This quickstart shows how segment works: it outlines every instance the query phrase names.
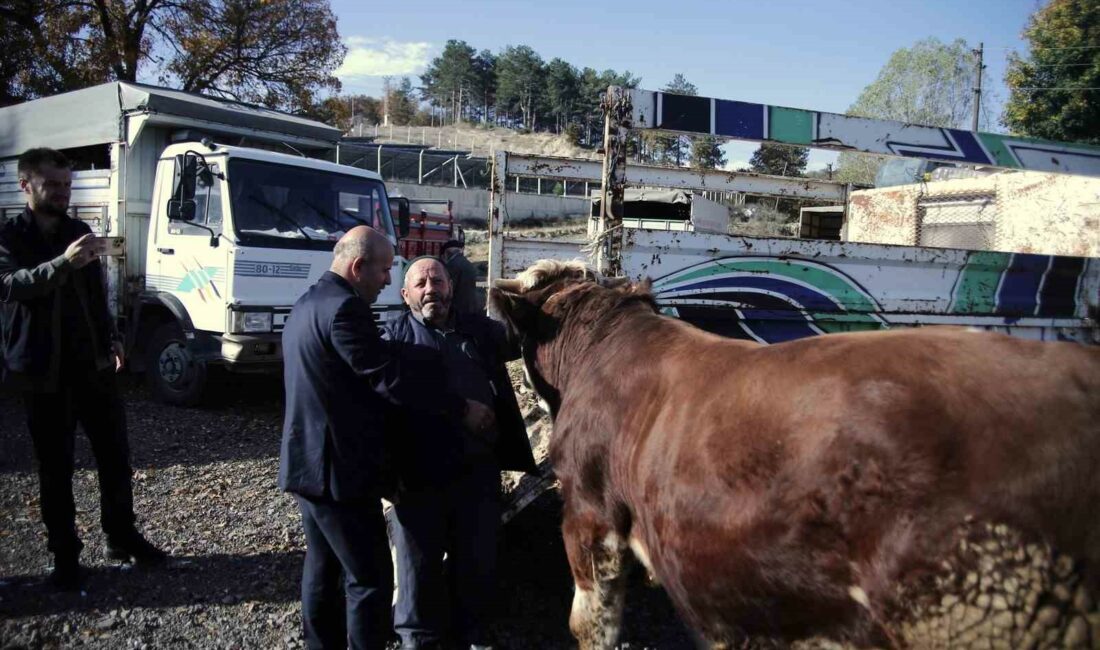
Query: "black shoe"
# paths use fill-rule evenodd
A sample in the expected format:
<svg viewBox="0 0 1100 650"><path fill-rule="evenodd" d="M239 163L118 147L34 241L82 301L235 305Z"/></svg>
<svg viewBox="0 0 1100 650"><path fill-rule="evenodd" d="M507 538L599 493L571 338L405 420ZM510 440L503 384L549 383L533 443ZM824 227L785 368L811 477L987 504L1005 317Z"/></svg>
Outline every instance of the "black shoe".
<svg viewBox="0 0 1100 650"><path fill-rule="evenodd" d="M80 581L81 575L79 561L77 556L65 557L55 556L53 568L49 577L49 583L57 589L64 591L77 591L80 587Z"/></svg>
<svg viewBox="0 0 1100 650"><path fill-rule="evenodd" d="M120 542L108 541L105 552L105 556L108 560L125 561L132 560L137 563L153 564L160 563L166 560L168 556L166 552L156 547L138 533L135 533L124 541Z"/></svg>

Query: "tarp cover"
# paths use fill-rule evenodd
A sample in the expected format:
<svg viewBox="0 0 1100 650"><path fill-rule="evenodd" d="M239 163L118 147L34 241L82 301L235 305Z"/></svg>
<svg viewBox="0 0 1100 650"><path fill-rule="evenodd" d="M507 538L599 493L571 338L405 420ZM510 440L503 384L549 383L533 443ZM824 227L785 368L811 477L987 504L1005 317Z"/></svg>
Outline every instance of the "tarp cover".
<svg viewBox="0 0 1100 650"><path fill-rule="evenodd" d="M317 145L335 144L341 136L340 130L315 121L252 105L147 85L123 82L112 82L97 86L0 108L0 159L16 156L28 148L42 146L64 149L107 143L121 139L122 118L123 114L147 112L160 116L190 118L235 127L276 133L317 141Z"/></svg>

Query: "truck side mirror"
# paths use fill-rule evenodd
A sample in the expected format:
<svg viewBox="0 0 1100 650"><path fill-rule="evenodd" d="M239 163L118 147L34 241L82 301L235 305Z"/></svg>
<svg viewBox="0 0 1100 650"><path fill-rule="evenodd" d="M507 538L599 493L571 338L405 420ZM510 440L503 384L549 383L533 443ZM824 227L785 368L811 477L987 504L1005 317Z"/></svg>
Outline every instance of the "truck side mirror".
<svg viewBox="0 0 1100 650"><path fill-rule="evenodd" d="M399 238L407 238L410 228L410 203L407 197L394 197L390 199L391 205L391 212L395 203L397 207L398 219L398 234Z"/></svg>
<svg viewBox="0 0 1100 650"><path fill-rule="evenodd" d="M194 221L197 212L195 199L196 185L199 174L199 162L197 156L189 153L176 156L176 176L172 193L167 205L167 215L170 220Z"/></svg>

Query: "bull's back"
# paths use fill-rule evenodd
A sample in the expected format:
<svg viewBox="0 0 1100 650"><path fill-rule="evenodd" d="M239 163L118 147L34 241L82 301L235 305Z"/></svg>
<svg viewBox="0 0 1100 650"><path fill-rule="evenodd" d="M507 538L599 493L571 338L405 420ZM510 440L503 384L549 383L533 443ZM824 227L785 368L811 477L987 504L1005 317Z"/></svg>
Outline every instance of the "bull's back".
<svg viewBox="0 0 1100 650"><path fill-rule="evenodd" d="M768 347L733 345L705 335L680 340L656 365L663 404L623 433L627 483L623 488L635 512L637 531L657 572L685 613L698 625L770 611L791 628L818 626L824 616L842 627L868 628L868 620L849 590L863 581L890 581L911 569L914 554L945 551L946 534L968 515L987 521L1010 521L1027 535L1042 538L1083 558L1096 553L1100 543L1089 509L1100 495L1100 350L1071 344L1039 343L962 330L944 328L862 335L835 335Z"/></svg>

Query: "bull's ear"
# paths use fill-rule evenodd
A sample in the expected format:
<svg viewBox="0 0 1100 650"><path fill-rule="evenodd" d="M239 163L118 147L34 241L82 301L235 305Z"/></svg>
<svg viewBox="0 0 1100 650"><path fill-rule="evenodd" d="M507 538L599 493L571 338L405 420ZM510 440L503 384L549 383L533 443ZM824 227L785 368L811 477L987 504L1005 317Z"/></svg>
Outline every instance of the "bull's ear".
<svg viewBox="0 0 1100 650"><path fill-rule="evenodd" d="M491 317L506 324L515 335L520 335L533 331L537 321L537 308L521 294L501 289L499 280L496 286L490 288L488 306Z"/></svg>
<svg viewBox="0 0 1100 650"><path fill-rule="evenodd" d="M652 295L652 278L647 277L633 284L631 289L632 293L640 295Z"/></svg>

